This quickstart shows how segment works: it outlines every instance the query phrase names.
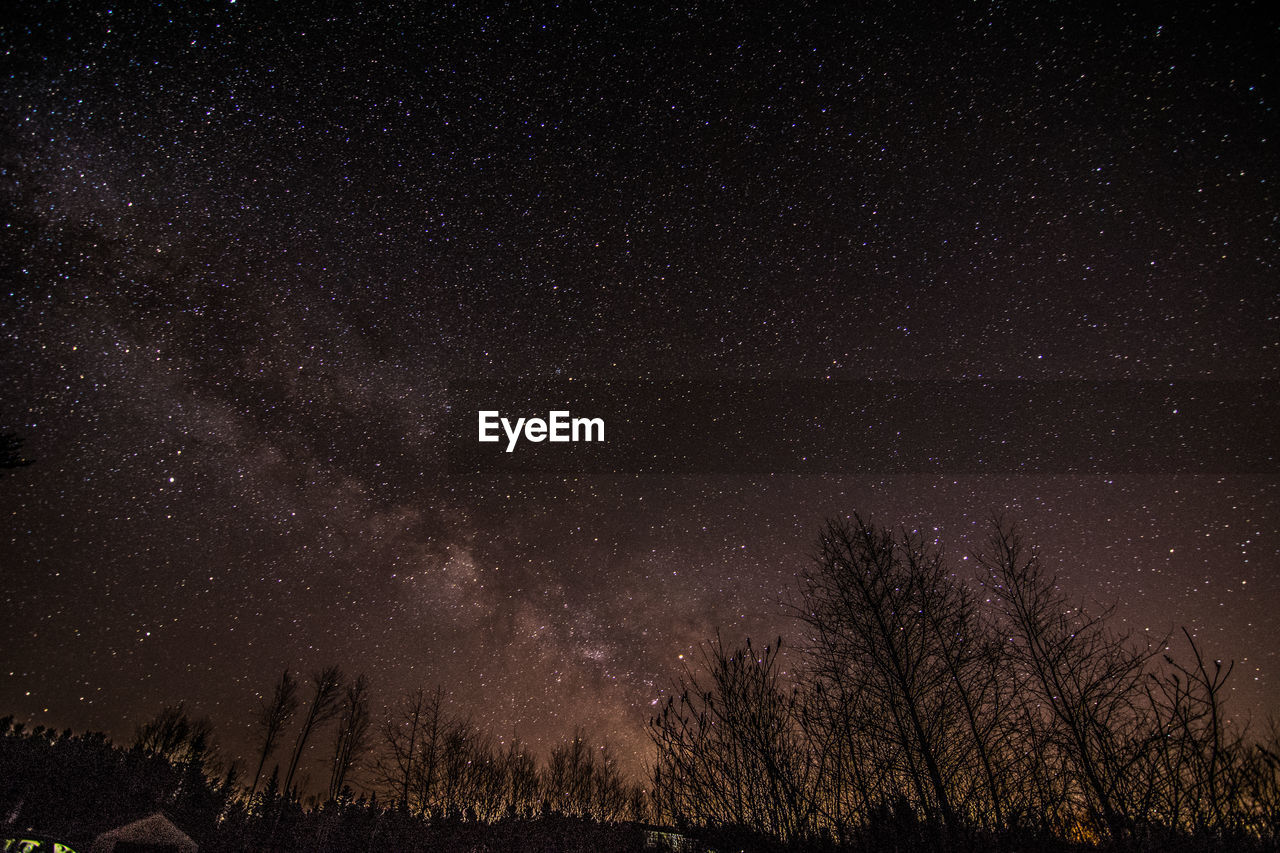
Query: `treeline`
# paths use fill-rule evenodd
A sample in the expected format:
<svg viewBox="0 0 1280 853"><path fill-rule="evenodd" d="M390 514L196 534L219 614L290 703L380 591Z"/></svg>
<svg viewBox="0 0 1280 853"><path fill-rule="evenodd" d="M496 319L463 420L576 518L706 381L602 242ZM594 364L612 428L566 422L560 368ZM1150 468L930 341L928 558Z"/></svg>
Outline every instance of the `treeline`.
<svg viewBox="0 0 1280 853"><path fill-rule="evenodd" d="M540 757L518 740L501 741L447 706L440 688L403 695L384 720L373 717L368 679L326 666L303 679L285 670L252 711L257 745L247 764L223 765L208 721L171 706L138 727L130 747L115 746L102 734L74 735L0 719L0 819L6 829L59 833L82 845L101 831L161 809L206 850L644 850L657 843L681 850L1077 849L1095 845L1118 850L1264 850L1280 842L1280 732L1274 724L1249 728L1231 717L1224 703L1232 665L1208 658L1189 634L1155 640L1116 632L1110 610L1092 613L1072 601L1014 529L996 521L985 549L971 554L974 577L959 576L937 548L918 535L878 527L856 517L828 523L790 611L803 638L795 648L707 645L702 667L685 672L648 730L655 748L645 784L626 778L608 744L594 744L581 729ZM650 825L674 827L681 836L658 840Z"/></svg>
<svg viewBox="0 0 1280 853"><path fill-rule="evenodd" d="M501 747L491 735L471 726L466 719L450 715L443 709L440 689L431 695L420 689L404 698L395 716L381 727L382 754L374 765L374 784L403 811L414 815L443 816L461 814L468 819L490 823L504 816L527 817L542 813L553 813L605 822L643 821L649 813L645 788L623 777L614 751L607 744L592 746L581 728L568 740L553 747L544 763L516 739Z"/></svg>
<svg viewBox="0 0 1280 853"><path fill-rule="evenodd" d="M267 699L262 700L255 717L259 740L254 772L246 793L252 803L267 766L281 750L291 729L297 729L282 764L274 764L268 788L313 806L355 796L353 787L376 793L408 815L485 822L550 813L604 822L643 821L649 812L645 788L623 776L614 750L606 743L592 745L581 728L551 750L544 763L517 738L503 744L463 716L448 711L441 690L417 689L402 698L390 718L375 726L370 710L369 684L363 675L347 681L337 666L313 672L305 687L288 671L283 672ZM328 735L325 794L306 794L302 761L313 739Z"/></svg>
<svg viewBox="0 0 1280 853"><path fill-rule="evenodd" d="M876 526L858 517L827 523L792 610L804 635L783 673L779 646L728 648L716 638L700 670L687 672L649 730L658 750L651 781L656 820L730 837L767 838L801 849L831 844L860 849L914 842L925 848L1096 843L1119 849L1271 849L1280 838L1280 735L1274 723L1252 732L1230 718L1223 702L1232 665L1208 659L1189 633L1153 642L1116 632L1110 610L1092 614L1069 598L1015 529L996 520L986 549L972 555L978 576L964 579L923 536Z"/></svg>
<svg viewBox="0 0 1280 853"><path fill-rule="evenodd" d="M371 766L389 775L358 797L347 784L332 797L309 796L306 803L283 786L281 766L275 766L256 791L240 778L236 764L218 773L207 721L193 720L180 708L168 708L139 729L131 748L115 746L101 733L79 735L39 727L29 730L9 716L0 722L0 831L49 835L84 850L98 834L159 810L207 851L362 851L381 849L412 851L640 851L648 848L644 826L628 818L644 792L624 782L608 749L590 747L580 733L553 750L547 762L539 762L520 744L497 748L490 738L442 712L438 694L413 694L405 710L418 713L417 726L386 722L383 734L404 746L404 765L392 760ZM405 738L423 738L412 750ZM333 740L344 740L340 728Z"/></svg>
<svg viewBox="0 0 1280 853"><path fill-rule="evenodd" d="M368 850L375 846L409 850L640 850L649 803L645 787L625 777L609 744L592 744L580 728L541 759L518 739L503 743L446 706L442 690L416 690L403 697L390 717L376 724L371 713L369 682L362 674L348 679L338 667L330 665L302 680L285 670L253 712L258 745L246 775L237 761L225 766L215 745L211 721L191 716L182 705L167 707L137 728L129 748L116 747L102 734L75 735L38 727L29 731L10 717L0 722L0 826L17 831L38 831L87 844L96 834L160 809L205 850Z"/></svg>
<svg viewBox="0 0 1280 853"><path fill-rule="evenodd" d="M220 779L209 774L203 727L184 743L182 759L171 760L137 745L129 750L115 746L103 733L74 734L38 726L30 729L10 716L0 720L0 834L33 833L53 835L83 850L97 834L161 809L197 840L212 838L216 825L236 795L234 772Z"/></svg>

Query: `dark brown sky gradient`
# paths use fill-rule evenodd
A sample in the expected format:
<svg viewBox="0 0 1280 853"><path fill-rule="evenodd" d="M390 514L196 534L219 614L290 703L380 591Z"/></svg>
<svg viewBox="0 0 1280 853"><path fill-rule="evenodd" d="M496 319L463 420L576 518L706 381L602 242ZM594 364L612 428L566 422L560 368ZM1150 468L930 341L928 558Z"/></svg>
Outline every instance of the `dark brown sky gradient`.
<svg viewBox="0 0 1280 853"><path fill-rule="evenodd" d="M122 738L165 703L181 700L213 718L230 753L244 747L252 705L282 667L367 670L380 701L434 682L498 734L517 732L541 747L581 723L642 756L644 719L677 669L718 626L728 638L796 633L780 613L824 517L853 511L937 533L959 569L992 511L1023 522L1076 596L1110 602L1134 632L1189 625L1212 655L1237 658L1238 713L1280 709L1280 542L1275 467L1226 473L1017 474L1018 469L888 475L878 459L821 473L461 474L449 466L451 383L479 380L517 393L534 381L634 382L640 404L658 381L780 383L928 380L1277 382L1275 23L1258 4L1102 16L1065 3L1035 9L978 4L954 18L818 4L751 15L727 3L653 14L604 7L423 11L414 4L325 16L242 0L193 11L30 3L0 27L5 212L0 427L21 434L37 464L1 478L0 710L59 727L104 729ZM767 439L744 431L744 451Z"/></svg>

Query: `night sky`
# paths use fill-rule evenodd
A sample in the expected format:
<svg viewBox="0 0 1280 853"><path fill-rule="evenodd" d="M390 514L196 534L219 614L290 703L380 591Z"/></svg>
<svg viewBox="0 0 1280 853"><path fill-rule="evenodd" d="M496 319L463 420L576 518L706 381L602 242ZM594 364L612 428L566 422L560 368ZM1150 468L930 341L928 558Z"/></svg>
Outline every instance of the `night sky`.
<svg viewBox="0 0 1280 853"><path fill-rule="evenodd" d="M857 511L936 536L962 573L993 511L1020 522L1078 599L1118 604L1117 626L1158 636L1185 624L1213 656L1236 659L1234 711L1241 717L1280 710L1280 482L1274 462L1257 470L950 471L945 463L893 473L871 462L832 470L464 471L451 464L460 382L518 391L547 378L613 385L643 405L659 379L803 389L815 382L954 380L1275 383L1280 377L1274 19L1258 4L1166 4L1157 12L1091 12L1075 4L974 4L953 15L868 4L786 4L765 13L713 2L678 11L629 11L618 5L389 4L377 11L232 0L218 4L18 3L0 26L0 161L4 198L0 366L0 431L18 433L35 464L0 476L0 712L50 726L102 730L121 740L168 702L213 718L226 756L248 755L253 707L284 666L304 673L330 662L370 675L378 712L412 687L442 685L453 706L502 737L517 733L542 751L581 724L642 767L652 706L718 627L729 641L800 635L779 606L795 589L825 517ZM768 438L741 431L743 449Z"/></svg>

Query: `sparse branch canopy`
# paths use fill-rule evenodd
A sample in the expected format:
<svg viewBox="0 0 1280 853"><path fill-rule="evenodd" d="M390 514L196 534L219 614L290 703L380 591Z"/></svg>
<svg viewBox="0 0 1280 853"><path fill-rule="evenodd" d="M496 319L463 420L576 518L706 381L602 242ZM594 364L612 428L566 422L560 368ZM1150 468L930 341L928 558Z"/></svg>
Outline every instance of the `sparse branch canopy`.
<svg viewBox="0 0 1280 853"><path fill-rule="evenodd" d="M1126 636L1115 634L1108 628L1109 609L1096 616L1071 603L1033 550L1025 548L1016 529L995 520L986 552L978 554L979 563L988 572L1003 633L1011 638L1009 649L1027 699L1046 711L1044 734L1065 763L1063 768L1074 785L1073 794L1088 803L1088 818L1097 830L1118 839L1126 837L1139 811L1137 769L1141 764L1144 736L1150 720L1143 689L1152 650L1136 648Z"/></svg>
<svg viewBox="0 0 1280 853"><path fill-rule="evenodd" d="M175 706L167 706L152 719L136 730L134 747L148 754L176 764L186 763L203 764L212 753L212 724L207 718L191 719L182 703Z"/></svg>
<svg viewBox="0 0 1280 853"><path fill-rule="evenodd" d="M828 834L856 848L880 836L888 846L908 832L925 846L947 846L970 834L1021 832L1076 840L1107 839L1122 848L1190 832L1225 840L1274 838L1280 771L1273 739L1251 747L1221 708L1232 665L1209 660L1187 631L1190 664L1152 656L1165 642L1141 643L1111 629L1112 610L1088 611L1070 599L1018 531L996 520L987 546L975 554L981 577L965 580L950 570L939 547L915 533L878 527L857 516L827 523L792 612L804 629L803 653L783 689L775 674L776 650L726 649L717 637L697 673L686 673L649 729L658 752L651 779L659 818L680 825L743 829L785 840Z"/></svg>
<svg viewBox="0 0 1280 853"><path fill-rule="evenodd" d="M361 673L347 686L340 713L331 770L329 789L329 800L336 799L346 786L349 775L356 764L368 750L370 745L369 733L371 721L368 678Z"/></svg>
<svg viewBox="0 0 1280 853"><path fill-rule="evenodd" d="M825 524L791 612L803 638L797 645L726 645L718 633L681 677L647 728L654 748L647 789L627 780L614 745L592 740L582 727L539 758L516 737L496 737L451 704L442 688L409 692L375 730L371 687L363 674L347 682L336 665L314 672L305 687L286 669L256 710L257 766L247 799L238 788L234 764L220 783L209 775L212 727L177 704L137 728L132 749L110 760L132 799L139 793L177 814L203 809L210 838L227 826L227 849L370 849L417 833L465 833L502 847L505 831L651 820L702 837L716 849L985 849L990 846L1062 848L1084 842L1119 850L1272 849L1280 831L1280 724L1252 734L1232 720L1225 706L1234 664L1215 658L1192 632L1143 644L1115 630L1111 608L1086 609L1064 592L1053 572L1013 527L995 519L986 545L970 553L978 578L957 576L937 543L909 530L879 527L857 515ZM42 815L25 780L43 762L76 767L77 756L114 749L104 740L25 728L9 719L0 721L0 776L17 781L0 791L0 810L14 823ZM334 721L325 752L328 804L310 810L298 802L309 783L303 767L316 731ZM263 772L289 727L305 706L286 766ZM120 810L117 794L94 782L94 795ZM342 831L367 827L371 836L345 845Z"/></svg>
<svg viewBox="0 0 1280 853"><path fill-rule="evenodd" d="M655 802L659 817L673 822L742 828L788 840L805 839L813 834L815 761L803 732L800 694L782 685L778 665L780 644L757 651L749 640L744 647L728 650L718 638L704 650L703 673L688 672L677 684L673 695L648 728L658 753L652 776Z"/></svg>
<svg viewBox="0 0 1280 853"><path fill-rule="evenodd" d="M311 674L312 692L307 714L298 735L284 782L284 791L286 795L295 795L294 780L308 742L314 730L321 725L333 719L340 712L339 699L344 678L339 666L330 666Z"/></svg>
<svg viewBox="0 0 1280 853"><path fill-rule="evenodd" d="M250 789L250 797L255 792L265 764L276 748L280 736L299 706L298 683L290 671L285 669L276 684L271 698L260 703L255 722L260 730L261 744L258 763Z"/></svg>

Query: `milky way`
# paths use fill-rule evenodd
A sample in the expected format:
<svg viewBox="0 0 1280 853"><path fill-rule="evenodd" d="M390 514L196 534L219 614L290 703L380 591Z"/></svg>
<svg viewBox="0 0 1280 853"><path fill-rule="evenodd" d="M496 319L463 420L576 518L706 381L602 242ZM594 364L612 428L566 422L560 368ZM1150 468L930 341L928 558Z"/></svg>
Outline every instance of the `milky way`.
<svg viewBox="0 0 1280 853"><path fill-rule="evenodd" d="M282 667L366 671L383 706L417 685L442 685L456 707L503 737L515 732L542 749L580 724L642 765L650 708L707 638L797 634L782 612L824 517L855 511L937 535L961 572L991 512L1021 521L1079 599L1118 604L1123 628L1158 635L1187 624L1213 655L1237 659L1235 711L1256 716L1280 706L1280 542L1275 469L1202 473L833 470L461 473L450 468L450 389L465 379L516 391L537 377L627 380L642 403L650 380L777 382L908 380L1276 381L1277 331L1274 67L1276 25L1256 6L1094 14L1070 7L974 6L956 16L837 5L751 14L724 3L659 14L601 7L424 11L431 3L325 17L257 2L230 2L200 11L26 2L0 27L5 214L0 429L20 435L34 464L2 477L0 709L41 724L106 730L122 740L164 704L181 701L213 719L229 755L246 750L253 706Z"/></svg>

